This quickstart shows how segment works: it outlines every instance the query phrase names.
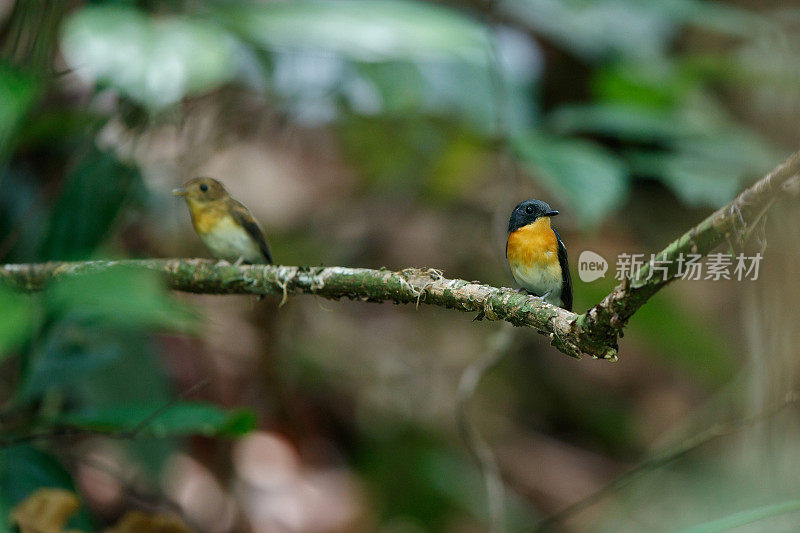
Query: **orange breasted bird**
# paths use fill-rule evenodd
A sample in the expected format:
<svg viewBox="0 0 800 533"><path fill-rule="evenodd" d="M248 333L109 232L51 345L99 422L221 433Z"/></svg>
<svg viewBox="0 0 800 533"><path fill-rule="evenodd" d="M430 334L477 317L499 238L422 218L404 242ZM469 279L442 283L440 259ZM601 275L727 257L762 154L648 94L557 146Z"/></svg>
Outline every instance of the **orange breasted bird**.
<svg viewBox="0 0 800 533"><path fill-rule="evenodd" d="M514 208L509 221L506 256L514 278L525 291L549 303L572 310L572 282L568 266L567 251L558 233L551 225L551 217L558 215L558 211L554 210L546 203L534 198L521 203Z"/></svg>
<svg viewBox="0 0 800 533"><path fill-rule="evenodd" d="M193 225L198 235L216 258L237 263L272 264L272 257L262 229L249 210L243 204L232 198L220 182L212 178L200 177L189 180L182 187L173 190L174 195L184 197L188 205Z"/></svg>

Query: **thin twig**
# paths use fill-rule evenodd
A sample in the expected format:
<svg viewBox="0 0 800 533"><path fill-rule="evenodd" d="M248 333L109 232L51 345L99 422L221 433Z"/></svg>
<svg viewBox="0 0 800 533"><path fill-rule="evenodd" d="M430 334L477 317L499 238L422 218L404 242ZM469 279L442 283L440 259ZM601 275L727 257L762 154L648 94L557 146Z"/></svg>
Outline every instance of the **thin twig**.
<svg viewBox="0 0 800 533"><path fill-rule="evenodd" d="M209 384L208 380L204 379L184 391L173 399L159 407L129 430L106 430L59 424L45 431L27 433L6 438L0 438L0 448L3 448L40 440L71 439L89 436L98 436L112 439L131 440L137 438L156 418L175 405L176 403Z"/></svg>
<svg viewBox="0 0 800 533"><path fill-rule="evenodd" d="M468 449L479 466L487 494L491 533L500 533L503 529L504 521L504 485L497 462L490 446L481 435L469 416L469 410L470 402L480 381L491 369L495 367L507 352L512 339L511 330L503 327L490 341L490 345L486 353L467 367L462 374L459 383L457 394L457 421L459 432Z"/></svg>
<svg viewBox="0 0 800 533"><path fill-rule="evenodd" d="M127 432L122 432L121 438L135 438L151 423L162 414L184 399L210 384L209 379L202 379L181 393L173 399L155 410L149 416L142 420L131 430Z"/></svg>

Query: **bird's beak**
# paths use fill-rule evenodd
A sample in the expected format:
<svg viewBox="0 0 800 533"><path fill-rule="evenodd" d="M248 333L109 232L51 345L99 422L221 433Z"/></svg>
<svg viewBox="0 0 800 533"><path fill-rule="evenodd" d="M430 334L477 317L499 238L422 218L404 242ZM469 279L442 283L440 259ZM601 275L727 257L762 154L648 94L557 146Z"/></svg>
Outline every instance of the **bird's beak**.
<svg viewBox="0 0 800 533"><path fill-rule="evenodd" d="M545 213L544 216L555 216L559 214L559 211L555 210L551 210L551 211Z"/></svg>
<svg viewBox="0 0 800 533"><path fill-rule="evenodd" d="M187 195L187 191L184 187L180 187L172 190L172 193L174 196L183 197Z"/></svg>

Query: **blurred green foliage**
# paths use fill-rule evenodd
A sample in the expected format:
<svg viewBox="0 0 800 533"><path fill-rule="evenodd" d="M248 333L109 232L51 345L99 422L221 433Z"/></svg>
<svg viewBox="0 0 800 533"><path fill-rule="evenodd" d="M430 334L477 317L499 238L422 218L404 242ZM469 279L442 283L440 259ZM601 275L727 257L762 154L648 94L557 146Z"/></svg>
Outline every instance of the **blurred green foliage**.
<svg viewBox="0 0 800 533"><path fill-rule="evenodd" d="M0 531L11 531L9 516L11 510L18 504L40 487L56 487L74 491L75 489L69 473L51 456L30 446L24 446L13 446L0 449L0 514ZM85 531L92 530L93 527L84 509L79 514L71 519L68 524L70 528L78 528Z"/></svg>
<svg viewBox="0 0 800 533"><path fill-rule="evenodd" d="M255 418L252 412L247 410L225 411L211 404L179 402L170 405L164 410L159 412L154 416L152 405L122 405L117 407L93 408L67 414L59 419L58 423L69 427L114 434L123 434L135 432L144 436L149 435L160 437L173 437L199 434L209 436L236 437L251 431L255 426Z"/></svg>
<svg viewBox="0 0 800 533"><path fill-rule="evenodd" d="M11 354L12 350L19 348L29 337L35 326L38 315L38 310L31 299L7 287L0 285L0 316L4 316L4 320L0 322L0 361Z"/></svg>
<svg viewBox="0 0 800 533"><path fill-rule="evenodd" d="M576 205L576 217L587 226L597 225L607 213L622 204L627 187L627 175L622 162L598 145L586 140L570 139L555 137L544 134L531 134L516 140L515 148L521 161L530 166L535 176L550 190L560 197L571 198Z"/></svg>
<svg viewBox="0 0 800 533"><path fill-rule="evenodd" d="M40 88L34 77L0 59L0 100L3 104L0 108L0 161L1 163L13 146L16 132L20 122L35 101Z"/></svg>
<svg viewBox="0 0 800 533"><path fill-rule="evenodd" d="M73 11L60 30L66 62L81 76L112 88L155 113L189 95L205 93L227 81L238 80L275 92L297 119L314 123L336 121L349 116L396 116L409 132L424 131L430 117L442 116L475 130L489 143L496 134L513 137L512 144L534 179L571 207L586 227L600 222L625 200L631 176L659 178L685 200L695 205L714 206L727 201L743 181L765 170L775 158L775 151L717 106L708 106L713 73L671 52L669 46L685 24L740 38L768 25L765 18L721 4L696 0L587 2L536 0L500 3L499 11L526 29L539 32L592 66L595 101L558 105L541 120L531 95L538 90L542 52L534 42L505 28L499 30L450 9L419 2L385 0L364 7L362 2L198 3L196 9L155 16L135 8L135 2L107 3ZM406 150L366 150L380 155L382 178L397 182L425 182L413 166L404 170L410 154L430 159L434 172L445 167L434 160L446 157L461 131L443 122L431 130L433 140L421 139ZM13 127L15 108L24 109L34 93L18 80L5 128ZM615 139L635 146L626 151L610 150L568 137L576 135ZM369 128L355 127L343 139L357 151L377 137ZM365 174L375 174L374 163L362 158ZM729 64L728 70L746 71L745 65Z"/></svg>
<svg viewBox="0 0 800 533"><path fill-rule="evenodd" d="M60 431L134 435L127 445L131 451L157 471L175 442L147 440L171 438L189 435L234 436L251 431L255 422L253 413L247 410L226 411L213 405L189 402L171 403L170 387L160 363L155 359L156 348L149 337L149 331L190 331L199 323L196 313L172 300L160 280L151 272L129 269L73 277L52 286L42 295L31 297L4 290L0 293L0 305L5 317L0 330L0 343L4 357L16 356L21 366L13 397L5 399L0 434L0 474L8 477L14 489L0 491L0 505L6 511L39 486L66 486L62 480L67 474L34 443L56 443ZM25 482L19 481L29 463L33 464ZM26 442L32 435L45 435L41 438L30 438L31 444L11 444L19 441Z"/></svg>
<svg viewBox="0 0 800 533"><path fill-rule="evenodd" d="M53 206L39 256L41 260L76 260L89 258L91 253L101 244L121 211L125 201L130 199L132 191L139 183L140 178L136 168L119 162L113 155L92 151L80 161L77 168L66 178L57 202Z"/></svg>
<svg viewBox="0 0 800 533"><path fill-rule="evenodd" d="M431 60L462 61L483 65L487 62L486 50L489 43L487 34L481 24L452 10L424 3L389 0L370 1L367 9L363 1L348 0L332 3L319 0L301 0L296 2L257 4L239 3L227 9L220 9L230 27L241 37L259 46L274 50L289 49L306 49L316 53L341 55L353 60L366 62Z"/></svg>
<svg viewBox="0 0 800 533"><path fill-rule="evenodd" d="M89 273L71 277L53 286L45 295L49 312L58 317L70 316L90 322L102 321L110 326L132 330L161 328L174 331L190 331L197 323L198 316L190 309L177 303L168 296L164 289L162 281L155 273L140 269L123 268L115 270L95 273Z"/></svg>
<svg viewBox="0 0 800 533"><path fill-rule="evenodd" d="M99 81L107 83L149 108L157 109L175 103L186 95L202 93L230 79L235 65L234 42L217 26L201 20L185 17L154 19L135 9L110 6L96 6L78 10L62 27L62 51L69 63L81 69Z"/></svg>
<svg viewBox="0 0 800 533"><path fill-rule="evenodd" d="M680 530L680 533L715 533L727 531L761 521L765 519L790 513L800 510L800 499L794 499L779 503L768 505L734 514L712 521L690 527Z"/></svg>
<svg viewBox="0 0 800 533"><path fill-rule="evenodd" d="M185 401L172 403L174 395L158 354L153 332L192 332L199 325L199 316L191 309L172 300L160 277L146 271L123 269L111 272L88 274L54 284L44 294L24 295L0 286L0 358L6 371L0 413L0 522L6 531L8 510L39 487L64 487L74 491L70 475L51 453L60 431L119 434L136 430L136 438L126 443L129 450L157 472L166 456L179 445L174 438L191 435L236 436L254 428L254 413L237 409L230 412L210 404ZM6 54L0 62L0 172L4 193L0 202L0 246L3 261L79 260L108 255L107 243L121 217L141 200L144 189L138 167L95 144L98 133L109 117L45 95L53 86L53 74L44 75L22 52ZM132 36L127 53L163 36L176 51L180 40L189 48L171 64L174 69L187 59L208 67L211 58L197 55L189 38L200 38L210 42L215 35L213 27L206 35L180 24L142 36ZM218 73L193 72L178 96L220 80ZM145 102L148 97L164 98L170 91L132 83L130 91ZM11 27L31 20L25 6L18 5L11 17ZM104 29L118 36L114 21L128 28L128 20L112 17L101 20ZM145 25L151 22L145 14L115 11ZM70 524L91 531L85 511ZM109 66L92 59L99 77ZM220 68L229 69L229 57L223 57ZM52 19L52 30L61 29L58 19ZM97 32L96 39L108 38L110 33ZM48 98L46 105L34 105Z"/></svg>
<svg viewBox="0 0 800 533"><path fill-rule="evenodd" d="M722 385L734 377L737 361L732 359L730 355L733 348L728 340L713 325L702 321L700 314L685 309L680 299L667 293L660 293L655 296L630 319L630 331L625 335L628 342L640 342L645 344L651 357L665 361L671 367L680 369L703 385L715 387ZM576 306L579 310L590 307L610 292L617 281L611 280L602 282L585 283L576 278L575 284Z"/></svg>
<svg viewBox="0 0 800 533"><path fill-rule="evenodd" d="M669 54L669 47L684 25L694 26L736 36L751 34L767 22L759 15L727 5L721 2L698 0L609 0L521 0L501 3L502 7L572 52L591 61L600 61L605 58L620 56L643 58L663 57Z"/></svg>

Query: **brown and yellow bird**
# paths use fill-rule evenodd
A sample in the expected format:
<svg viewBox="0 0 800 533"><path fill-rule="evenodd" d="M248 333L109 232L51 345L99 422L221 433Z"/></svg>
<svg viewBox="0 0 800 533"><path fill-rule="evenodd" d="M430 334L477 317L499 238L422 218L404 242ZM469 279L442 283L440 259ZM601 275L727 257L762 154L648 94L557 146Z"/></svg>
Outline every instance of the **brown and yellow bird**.
<svg viewBox="0 0 800 533"><path fill-rule="evenodd" d="M199 177L190 180L181 187L173 190L174 195L184 197L188 205L193 225L200 238L216 258L236 263L271 264L273 260L262 229L246 206L231 197L220 181L207 177Z"/></svg>

